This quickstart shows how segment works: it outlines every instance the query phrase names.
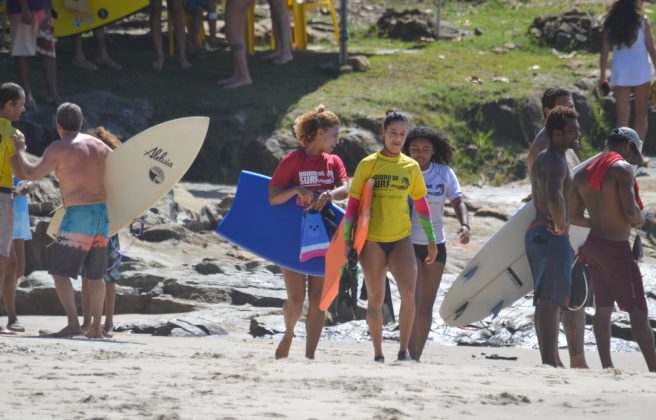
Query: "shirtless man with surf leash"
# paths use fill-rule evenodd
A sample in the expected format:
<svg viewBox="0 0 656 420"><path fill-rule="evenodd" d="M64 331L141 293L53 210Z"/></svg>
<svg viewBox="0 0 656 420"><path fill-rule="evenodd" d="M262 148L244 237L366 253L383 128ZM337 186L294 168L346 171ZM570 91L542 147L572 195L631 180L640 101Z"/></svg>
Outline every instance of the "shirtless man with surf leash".
<svg viewBox="0 0 656 420"><path fill-rule="evenodd" d="M560 312L568 306L570 297L572 266L574 255L568 235L569 226L568 201L571 184L571 176L566 157L566 150L577 147L580 136L580 127L577 119L578 114L570 108L560 106L553 109L547 117L545 128L550 142L546 151L539 155L532 167L531 178L533 202L536 209L536 218L527 231L525 238L527 255L535 283L534 302L537 322L536 329L539 339L542 363L558 367L558 343Z"/></svg>
<svg viewBox="0 0 656 420"><path fill-rule="evenodd" d="M632 165L640 165L644 159L641 153L642 142L634 129L621 127L612 130L607 139L608 149L596 159L577 171L573 180L571 203L571 224L590 228L590 233L584 246L584 250L594 288L595 304L594 331L601 362L603 368L613 368L610 347L611 331L611 316L616 301L621 309L629 313L632 333L641 350L650 371L656 372L656 352L653 332L650 326L641 272L629 241L631 229L640 227L644 224L643 207Z"/></svg>
<svg viewBox="0 0 656 420"><path fill-rule="evenodd" d="M577 310L569 309L562 311L562 323L566 338L571 368L589 368L585 359L584 339L585 325L585 310L580 306ZM543 114L545 119L551 110L558 106L563 106L574 110L575 106L571 92L561 88L552 87L545 90L541 99ZM545 128L542 128L535 137L530 148L527 161L528 170L530 179L533 165L539 155L549 147L549 139ZM581 163L574 149L567 149L565 153L567 163L570 171ZM555 354L558 365L562 365L559 355ZM539 314L535 321L535 325L539 329ZM588 306L592 303L586 301L581 306ZM578 265L583 263L577 261Z"/></svg>

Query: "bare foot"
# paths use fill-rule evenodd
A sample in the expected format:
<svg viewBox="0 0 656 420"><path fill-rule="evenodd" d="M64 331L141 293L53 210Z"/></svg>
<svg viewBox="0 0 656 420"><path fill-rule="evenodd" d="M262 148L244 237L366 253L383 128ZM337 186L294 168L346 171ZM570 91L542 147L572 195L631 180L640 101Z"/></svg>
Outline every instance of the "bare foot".
<svg viewBox="0 0 656 420"><path fill-rule="evenodd" d="M84 333L79 326L68 326L68 325L61 330L57 332L52 333L44 330L39 331L39 334L42 336L54 338L66 337L70 337L80 335Z"/></svg>
<svg viewBox="0 0 656 420"><path fill-rule="evenodd" d="M281 54L277 51L271 51L273 52L266 53L261 56L262 59L265 60L272 60L277 59L280 55Z"/></svg>
<svg viewBox="0 0 656 420"><path fill-rule="evenodd" d="M164 59L163 57L157 57L152 63L152 68L157 71L161 71L163 67Z"/></svg>
<svg viewBox="0 0 656 420"><path fill-rule="evenodd" d="M91 329L85 333L85 337L93 339L101 339L105 337L103 332L102 329Z"/></svg>
<svg viewBox="0 0 656 420"><path fill-rule="evenodd" d="M92 324L88 323L84 322L80 327L81 331L84 333L85 333L90 329L91 325Z"/></svg>
<svg viewBox="0 0 656 420"><path fill-rule="evenodd" d="M99 57L97 61L100 65L101 64L105 65L114 70L118 71L122 70L122 66L116 62L112 60L109 56L104 56L106 57Z"/></svg>
<svg viewBox="0 0 656 420"><path fill-rule="evenodd" d="M589 369L589 368L586 362L584 354L579 354L581 355L576 355L570 356L570 368L575 369Z"/></svg>
<svg viewBox="0 0 656 420"><path fill-rule="evenodd" d="M227 78L223 79L222 79L217 82L217 85L221 86L233 83L237 80L238 80L238 77L234 75L231 76Z"/></svg>
<svg viewBox="0 0 656 420"><path fill-rule="evenodd" d="M222 87L225 89L231 89L238 88L244 86L251 85L253 81L249 78L242 78L244 79L239 79L231 83L227 84L226 84Z"/></svg>
<svg viewBox="0 0 656 420"><path fill-rule="evenodd" d="M106 338L110 338L113 337L113 334L112 334L114 326L111 324L105 324L103 328L103 334Z"/></svg>
<svg viewBox="0 0 656 420"><path fill-rule="evenodd" d="M180 64L183 69L188 69L192 67L191 63L185 58L180 58L179 60Z"/></svg>
<svg viewBox="0 0 656 420"><path fill-rule="evenodd" d="M98 68L96 65L84 58L83 59L77 58L78 59L73 59L72 64L83 69L93 71L98 70Z"/></svg>
<svg viewBox="0 0 656 420"><path fill-rule="evenodd" d="M281 55L274 59L273 62L275 64L280 65L285 64L293 60L293 56L291 53L287 55Z"/></svg>
<svg viewBox="0 0 656 420"><path fill-rule="evenodd" d="M16 335L15 332L11 331L8 330L1 326L0 327L0 335Z"/></svg>
<svg viewBox="0 0 656 420"><path fill-rule="evenodd" d="M293 334L288 336L289 335L285 334L279 344L275 352L275 359L287 358L289 353L293 337Z"/></svg>

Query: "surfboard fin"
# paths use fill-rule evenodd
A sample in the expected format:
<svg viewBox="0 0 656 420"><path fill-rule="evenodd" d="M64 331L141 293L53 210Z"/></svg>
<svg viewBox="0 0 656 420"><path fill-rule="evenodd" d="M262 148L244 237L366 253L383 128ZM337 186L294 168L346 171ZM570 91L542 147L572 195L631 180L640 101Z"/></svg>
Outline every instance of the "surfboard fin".
<svg viewBox="0 0 656 420"><path fill-rule="evenodd" d="M454 311L453 318L454 321L458 319L464 312L469 304L469 301L467 301Z"/></svg>
<svg viewBox="0 0 656 420"><path fill-rule="evenodd" d="M476 272L478 268L478 266L475 266L470 269L464 274L464 282L466 283L473 277Z"/></svg>
<svg viewBox="0 0 656 420"><path fill-rule="evenodd" d="M491 309L492 319L495 319L498 315L503 306L504 301L502 300L501 300Z"/></svg>
<svg viewBox="0 0 656 420"><path fill-rule="evenodd" d="M301 238L300 261L303 262L313 258L325 256L327 250L330 244L330 239L328 236L321 213L312 211L309 211L304 214L302 221Z"/></svg>

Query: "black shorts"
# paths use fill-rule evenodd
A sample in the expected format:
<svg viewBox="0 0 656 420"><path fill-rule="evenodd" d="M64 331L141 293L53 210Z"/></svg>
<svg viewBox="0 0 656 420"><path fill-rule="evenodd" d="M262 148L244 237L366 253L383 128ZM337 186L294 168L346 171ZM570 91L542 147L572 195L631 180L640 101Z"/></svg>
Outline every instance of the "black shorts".
<svg viewBox="0 0 656 420"><path fill-rule="evenodd" d="M414 249L415 253L417 259L423 262L428 254L427 245L423 245L413 244ZM438 253L436 261L443 264L446 264L447 254L445 243L441 243L436 245L437 247Z"/></svg>

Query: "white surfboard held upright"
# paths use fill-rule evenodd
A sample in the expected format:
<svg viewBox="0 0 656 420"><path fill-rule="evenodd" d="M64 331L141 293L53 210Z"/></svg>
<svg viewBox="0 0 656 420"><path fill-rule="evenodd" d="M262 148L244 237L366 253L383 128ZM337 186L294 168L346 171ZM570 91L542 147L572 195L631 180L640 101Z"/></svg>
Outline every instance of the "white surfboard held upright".
<svg viewBox="0 0 656 420"><path fill-rule="evenodd" d="M526 254L525 243L525 235L531 223L535 220L536 210L533 202L529 202L512 216L495 235L494 234L461 272L449 290L440 308L440 315L447 325L460 326L479 321L491 315L496 316L500 310L510 305L534 289L534 280ZM590 229L570 225L570 241L575 252L585 241ZM598 156L597 155L578 165L573 172L586 165Z"/></svg>
<svg viewBox="0 0 656 420"><path fill-rule="evenodd" d="M109 234L113 235L150 209L156 203L184 176L198 154L204 142L209 126L209 117L186 117L165 122L147 129L129 139L107 157L105 184L107 192L107 203L110 223ZM60 208L55 213L48 229L48 235L55 238L66 209Z"/></svg>

